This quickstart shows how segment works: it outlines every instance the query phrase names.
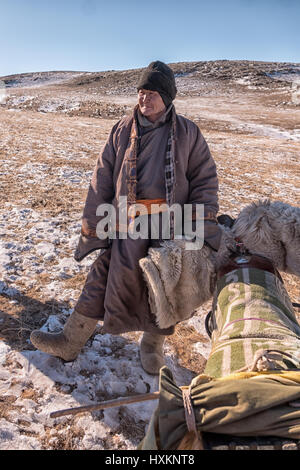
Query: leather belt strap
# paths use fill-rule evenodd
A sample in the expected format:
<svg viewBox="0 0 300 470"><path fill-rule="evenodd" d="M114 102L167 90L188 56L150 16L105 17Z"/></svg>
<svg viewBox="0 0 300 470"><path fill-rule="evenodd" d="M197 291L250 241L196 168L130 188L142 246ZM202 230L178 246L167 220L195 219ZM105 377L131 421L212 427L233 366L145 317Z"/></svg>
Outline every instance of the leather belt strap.
<svg viewBox="0 0 300 470"><path fill-rule="evenodd" d="M144 215L150 215L162 213L167 211L168 207L166 204L166 200L162 198L156 199L139 199L133 204L128 207L128 225L132 223L136 217ZM125 224L116 223L116 228L117 232L127 233L129 227Z"/></svg>
<svg viewBox="0 0 300 470"><path fill-rule="evenodd" d="M205 216L202 219L202 220L207 221L211 221L216 223L217 225L218 223L217 217L216 214L213 212L207 212ZM192 220L199 220L199 217L197 217L196 207L195 209L193 206L192 215Z"/></svg>
<svg viewBox="0 0 300 470"><path fill-rule="evenodd" d="M189 432L193 431L197 433L196 421L194 413L191 398L191 394L190 396L191 391L190 387L186 388L182 388L182 395L185 414L185 416L187 427Z"/></svg>
<svg viewBox="0 0 300 470"><path fill-rule="evenodd" d="M238 262L234 260L239 258L239 256L235 256L234 258L231 258L229 262L224 266L219 269L218 274L218 280L226 274L234 270L239 269L252 268L259 269L270 272L279 278L282 283L283 281L281 275L273 265L271 261L259 255L251 255L249 256L245 256L246 262L242 263L238 263Z"/></svg>
<svg viewBox="0 0 300 470"><path fill-rule="evenodd" d="M189 435L193 435L197 442L195 447L193 447L193 443L195 446L195 442L193 442L192 447L188 447L183 444L185 437L180 443L184 445L178 447L178 449L187 449L191 448L197 450L203 450L204 446L201 432L197 430L196 420L193 408L191 396L191 385L188 387L182 387L182 396L185 414L185 418L188 431L187 440L189 440Z"/></svg>
<svg viewBox="0 0 300 470"><path fill-rule="evenodd" d="M143 215L159 213L167 211L168 208L166 204L166 199L160 198L156 199L142 199L136 200L136 203L130 206L128 210L128 213L130 218L134 218L139 215ZM130 215L130 211L132 207L134 210L134 214ZM140 207L136 207L136 205L140 205Z"/></svg>

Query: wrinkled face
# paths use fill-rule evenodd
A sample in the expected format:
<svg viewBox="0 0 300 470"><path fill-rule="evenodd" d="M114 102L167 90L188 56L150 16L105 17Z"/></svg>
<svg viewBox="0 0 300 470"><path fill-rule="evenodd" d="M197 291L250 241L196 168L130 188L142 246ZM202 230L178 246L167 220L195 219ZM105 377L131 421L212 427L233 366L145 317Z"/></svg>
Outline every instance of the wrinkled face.
<svg viewBox="0 0 300 470"><path fill-rule="evenodd" d="M161 116L164 112L166 108L164 103L159 93L156 91L141 89L138 92L138 101L140 112L148 119L153 122Z"/></svg>

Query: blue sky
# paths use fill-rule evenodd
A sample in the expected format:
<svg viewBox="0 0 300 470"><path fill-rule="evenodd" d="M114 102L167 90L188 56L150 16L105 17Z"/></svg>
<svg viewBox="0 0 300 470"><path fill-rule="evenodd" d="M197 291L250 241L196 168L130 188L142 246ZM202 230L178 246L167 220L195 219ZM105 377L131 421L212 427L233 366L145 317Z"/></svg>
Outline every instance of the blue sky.
<svg viewBox="0 0 300 470"><path fill-rule="evenodd" d="M0 0L1 47L0 76L17 73L56 70L100 71L107 70L118 70L145 67L150 61L158 59L166 62L193 61L225 59L300 62L300 0L138 0Z"/></svg>

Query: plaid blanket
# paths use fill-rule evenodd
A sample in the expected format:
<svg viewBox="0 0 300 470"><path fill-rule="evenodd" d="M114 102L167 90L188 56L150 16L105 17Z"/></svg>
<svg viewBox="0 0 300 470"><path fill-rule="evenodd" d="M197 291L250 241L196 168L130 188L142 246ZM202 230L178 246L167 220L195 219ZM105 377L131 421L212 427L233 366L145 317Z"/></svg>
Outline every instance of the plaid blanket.
<svg viewBox="0 0 300 470"><path fill-rule="evenodd" d="M217 282L216 303L214 314L214 329L212 335L212 349L204 373L194 378L189 387L177 387L169 370L164 366L160 372L160 390L159 403L151 419L146 435L138 447L139 450L151 450L188 449L189 447L180 447L183 437L187 435L188 427L187 412L190 420L192 408L197 431L237 436L274 436L284 438L300 439L300 412L299 408L300 386L300 327L294 314L291 302L284 286L278 277L268 272L252 268L243 268L228 273ZM276 350L275 361L261 365L266 367L249 373L257 352L265 350ZM185 401L186 389L189 389L190 405L186 410ZM242 368L246 372L237 372Z"/></svg>
<svg viewBox="0 0 300 470"><path fill-rule="evenodd" d="M212 350L207 362L204 373L212 377L223 377L244 368L250 368L254 360L256 352L261 349L275 350L283 353L282 359L274 362L272 369L290 369L300 368L300 327L294 314L292 305L284 285L278 277L266 271L252 268L243 268L231 272L225 275L217 282L216 305L214 312L214 318L215 328L212 334Z"/></svg>

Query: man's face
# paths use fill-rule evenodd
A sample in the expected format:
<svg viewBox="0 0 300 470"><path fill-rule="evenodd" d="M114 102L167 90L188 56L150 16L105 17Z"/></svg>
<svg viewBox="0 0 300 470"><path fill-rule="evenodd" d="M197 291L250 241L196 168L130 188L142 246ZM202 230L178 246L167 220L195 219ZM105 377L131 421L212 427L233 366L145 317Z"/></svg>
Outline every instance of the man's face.
<svg viewBox="0 0 300 470"><path fill-rule="evenodd" d="M157 119L162 115L166 108L164 103L159 93L156 91L141 89L138 92L138 101L140 112L145 116L151 121L153 122Z"/></svg>

